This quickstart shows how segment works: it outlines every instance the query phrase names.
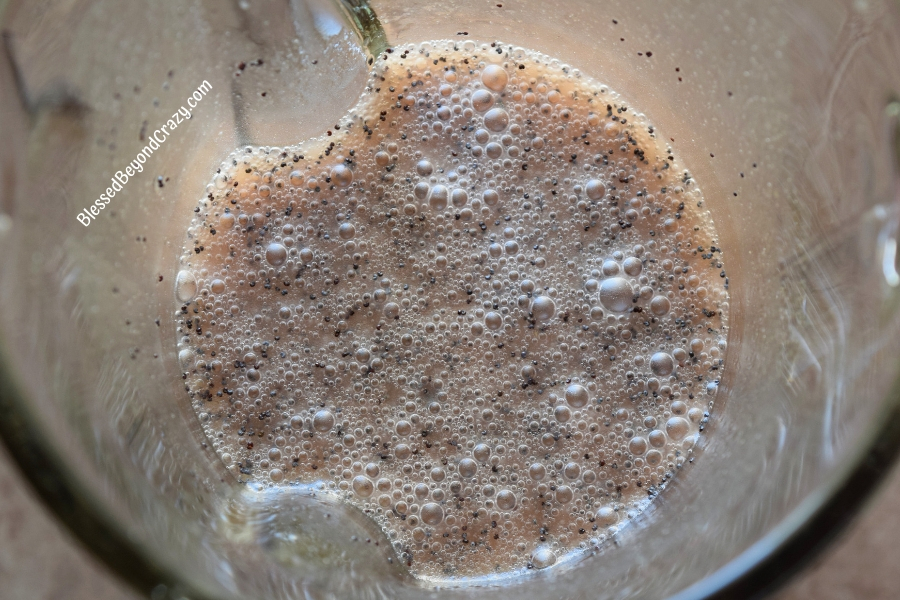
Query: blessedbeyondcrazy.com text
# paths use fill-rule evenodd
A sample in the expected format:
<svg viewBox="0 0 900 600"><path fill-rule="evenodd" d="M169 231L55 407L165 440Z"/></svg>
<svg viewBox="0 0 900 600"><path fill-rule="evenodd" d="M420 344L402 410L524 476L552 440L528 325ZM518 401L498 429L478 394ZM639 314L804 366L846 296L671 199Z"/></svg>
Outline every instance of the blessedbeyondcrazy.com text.
<svg viewBox="0 0 900 600"><path fill-rule="evenodd" d="M109 205L112 199L136 173L141 173L144 168L144 164L153 153L158 150L179 125L192 116L191 110L195 108L211 88L211 84L205 79L195 92L185 101L190 109L184 106L180 107L165 124L156 129L149 137L149 142L123 170L117 171L111 179L111 185L87 208L78 213L76 217L82 225L87 226L100 215L101 211Z"/></svg>

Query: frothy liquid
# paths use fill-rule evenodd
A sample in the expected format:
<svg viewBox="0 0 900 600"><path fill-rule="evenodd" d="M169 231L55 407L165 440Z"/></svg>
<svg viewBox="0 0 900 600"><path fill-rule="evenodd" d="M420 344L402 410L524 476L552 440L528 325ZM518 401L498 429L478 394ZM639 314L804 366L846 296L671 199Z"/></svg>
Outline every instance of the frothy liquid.
<svg viewBox="0 0 900 600"><path fill-rule="evenodd" d="M689 456L703 426L723 368L728 295L720 250L699 189L648 121L606 87L545 55L509 46L433 42L394 49L376 62L366 90L354 110L323 137L285 148L241 148L228 157L213 179L188 231L177 281L179 352L191 401L215 450L240 480L269 486L318 482L378 522L416 576L439 579L493 575L551 566L566 555L600 542L641 511Z"/></svg>

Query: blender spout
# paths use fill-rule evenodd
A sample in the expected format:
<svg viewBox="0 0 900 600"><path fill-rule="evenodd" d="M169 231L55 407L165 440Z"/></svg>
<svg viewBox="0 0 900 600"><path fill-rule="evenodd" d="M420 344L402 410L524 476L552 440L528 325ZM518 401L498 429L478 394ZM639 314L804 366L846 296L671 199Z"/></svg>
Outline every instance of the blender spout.
<svg viewBox="0 0 900 600"><path fill-rule="evenodd" d="M295 143L303 138L324 134L325 123L344 111L363 88L368 64L387 47L386 36L378 18L368 4L360 0L281 0L267 3L263 11L247 0L234 0L230 5L232 10L223 14L218 4L206 4L224 25L223 32L231 35L232 55L238 57L230 83L235 142L240 146ZM326 120L317 126L319 119Z"/></svg>
<svg viewBox="0 0 900 600"><path fill-rule="evenodd" d="M367 0L330 0L342 10L351 27L372 59L385 51L389 46L385 31L378 17Z"/></svg>

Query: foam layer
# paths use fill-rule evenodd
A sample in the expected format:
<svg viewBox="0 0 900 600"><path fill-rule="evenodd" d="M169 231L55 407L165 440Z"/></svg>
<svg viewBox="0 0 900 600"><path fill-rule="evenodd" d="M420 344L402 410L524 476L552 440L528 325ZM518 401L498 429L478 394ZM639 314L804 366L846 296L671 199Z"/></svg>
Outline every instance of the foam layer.
<svg viewBox="0 0 900 600"><path fill-rule="evenodd" d="M416 576L440 579L516 573L520 569L549 567L568 554L600 542L640 511L689 456L705 421L724 365L728 282L700 190L647 120L607 87L544 55L507 45L439 42L394 49L376 62L365 93L349 115L320 138L283 148L236 149L217 172L190 225L176 282L178 347L190 399L215 450L239 480L271 485L319 482L381 525Z"/></svg>

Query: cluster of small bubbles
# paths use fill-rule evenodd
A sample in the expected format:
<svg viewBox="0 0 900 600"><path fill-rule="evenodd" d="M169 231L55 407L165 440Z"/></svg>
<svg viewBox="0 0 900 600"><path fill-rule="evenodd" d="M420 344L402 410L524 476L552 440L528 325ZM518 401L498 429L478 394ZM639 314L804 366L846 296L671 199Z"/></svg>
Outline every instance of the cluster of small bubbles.
<svg viewBox="0 0 900 600"><path fill-rule="evenodd" d="M690 458L705 426L725 363L728 295L722 255L699 189L646 119L609 89L545 56L518 48L465 41L399 47L377 60L361 101L324 137L282 148L248 146L234 151L217 171L190 224L175 281L177 353L186 391L213 448L237 480L270 487L315 482L377 521L414 575L432 579L485 576L547 568L627 525Z"/></svg>

